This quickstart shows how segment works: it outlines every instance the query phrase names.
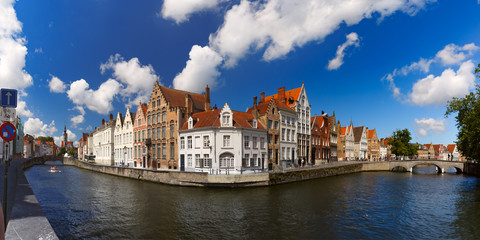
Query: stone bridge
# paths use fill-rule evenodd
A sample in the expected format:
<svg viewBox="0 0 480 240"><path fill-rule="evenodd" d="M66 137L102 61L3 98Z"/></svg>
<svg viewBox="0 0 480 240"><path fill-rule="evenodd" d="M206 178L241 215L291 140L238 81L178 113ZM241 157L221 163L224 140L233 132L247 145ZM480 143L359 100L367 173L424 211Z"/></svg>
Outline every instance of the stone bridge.
<svg viewBox="0 0 480 240"><path fill-rule="evenodd" d="M417 159L419 160L406 160L390 161L390 170L392 170L400 168L404 168L407 172L412 172L414 167L421 166L436 166L439 173L445 173L447 169L452 168L452 167L456 169L458 173L462 173L464 169L464 162L449 161L441 160L421 160Z"/></svg>

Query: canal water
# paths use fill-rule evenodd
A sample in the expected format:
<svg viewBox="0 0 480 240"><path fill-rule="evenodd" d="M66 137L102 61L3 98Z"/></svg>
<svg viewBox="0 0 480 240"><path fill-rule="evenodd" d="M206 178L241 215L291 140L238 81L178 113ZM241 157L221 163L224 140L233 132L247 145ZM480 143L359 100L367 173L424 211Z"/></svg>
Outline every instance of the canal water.
<svg viewBox="0 0 480 240"><path fill-rule="evenodd" d="M180 187L157 184L101 174L68 166L59 166L61 173L48 173L49 166L34 166L25 172L36 196L52 226L60 239L480 239L480 178L449 174L435 175L430 174L381 172L352 174L268 187L237 189L219 189Z"/></svg>

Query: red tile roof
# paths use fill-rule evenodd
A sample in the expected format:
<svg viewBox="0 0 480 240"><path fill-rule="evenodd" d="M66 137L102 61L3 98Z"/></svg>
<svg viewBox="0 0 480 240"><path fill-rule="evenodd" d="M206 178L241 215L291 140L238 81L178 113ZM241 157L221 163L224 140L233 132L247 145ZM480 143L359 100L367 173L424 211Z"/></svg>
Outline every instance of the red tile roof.
<svg viewBox="0 0 480 240"><path fill-rule="evenodd" d="M454 144L451 144L447 145L447 148L450 153L453 153L455 149L456 145Z"/></svg>
<svg viewBox="0 0 480 240"><path fill-rule="evenodd" d="M315 123L318 124L318 125L320 128L324 126L324 120L323 116L313 116L315 117L311 117L311 123L313 123L315 119L316 119Z"/></svg>
<svg viewBox="0 0 480 240"><path fill-rule="evenodd" d="M206 127L221 127L220 118L221 109L215 109L217 110L212 110L201 112L195 113L191 116L194 121L194 128L196 129ZM233 127L238 127L253 128L253 120L255 117L250 113L246 112L232 111L233 115ZM257 128L260 129L265 129L265 128L260 121L257 121ZM181 128L180 130L188 130L188 120Z"/></svg>
<svg viewBox="0 0 480 240"><path fill-rule="evenodd" d="M353 130L350 128L353 128L349 126L347 127L341 127L341 135L344 136L348 133L346 132L350 132Z"/></svg>
<svg viewBox="0 0 480 240"><path fill-rule="evenodd" d="M373 138L374 134L376 130L374 129L370 130L367 130L367 138Z"/></svg>
<svg viewBox="0 0 480 240"><path fill-rule="evenodd" d="M185 98L186 94L189 94L193 102L193 109L202 110L206 109L205 108L205 95L196 93L179 90L166 87L160 85L160 89L167 102L168 102L170 107L185 107Z"/></svg>
<svg viewBox="0 0 480 240"><path fill-rule="evenodd" d="M292 107L294 106L296 101L298 100L302 87L300 87L298 88L286 91L285 92L286 104L288 107ZM273 95L272 95L265 98L266 103L267 102L270 101L271 98L278 99L278 93ZM288 100L291 96L293 100L294 100L292 104L291 103L290 105Z"/></svg>

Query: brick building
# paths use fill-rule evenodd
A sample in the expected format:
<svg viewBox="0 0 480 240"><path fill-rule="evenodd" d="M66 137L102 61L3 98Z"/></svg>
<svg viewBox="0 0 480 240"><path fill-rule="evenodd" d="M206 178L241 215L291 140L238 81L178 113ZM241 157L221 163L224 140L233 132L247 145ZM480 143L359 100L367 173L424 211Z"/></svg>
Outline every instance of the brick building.
<svg viewBox="0 0 480 240"><path fill-rule="evenodd" d="M312 151L311 158L312 156L311 163L316 164L325 163L329 161L330 155L330 129L329 118L325 113L320 116L315 116L311 118L311 139Z"/></svg>

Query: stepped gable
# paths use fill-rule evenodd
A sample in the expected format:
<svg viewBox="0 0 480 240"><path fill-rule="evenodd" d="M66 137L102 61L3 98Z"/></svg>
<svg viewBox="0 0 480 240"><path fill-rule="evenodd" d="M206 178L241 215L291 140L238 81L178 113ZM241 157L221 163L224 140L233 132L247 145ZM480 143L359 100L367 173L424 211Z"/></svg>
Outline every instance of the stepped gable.
<svg viewBox="0 0 480 240"><path fill-rule="evenodd" d="M179 90L166 87L162 86L159 86L160 90L162 93L165 99L169 104L170 107L185 107L185 98L186 94L190 95L191 100L192 98L193 104L193 109L197 111L203 111L205 108L205 103L206 99L205 95L196 93Z"/></svg>

